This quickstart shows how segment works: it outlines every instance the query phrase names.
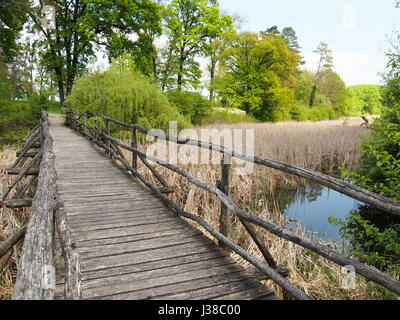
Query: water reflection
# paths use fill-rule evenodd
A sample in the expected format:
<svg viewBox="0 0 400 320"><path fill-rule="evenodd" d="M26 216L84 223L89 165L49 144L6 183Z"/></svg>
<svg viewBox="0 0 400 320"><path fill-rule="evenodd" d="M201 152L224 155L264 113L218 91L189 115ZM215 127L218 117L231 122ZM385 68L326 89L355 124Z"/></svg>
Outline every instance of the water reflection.
<svg viewBox="0 0 400 320"><path fill-rule="evenodd" d="M360 203L355 200L330 189L314 184L310 184L305 187L303 187L296 191L282 189L277 192L275 202L281 209L284 215L293 222L287 227L294 231L300 222L303 230L306 230L309 237L315 237L326 240L332 240L336 242L342 242L340 235L340 227L330 224L328 220L329 217L339 218L344 220L348 215L350 211L357 209Z"/></svg>

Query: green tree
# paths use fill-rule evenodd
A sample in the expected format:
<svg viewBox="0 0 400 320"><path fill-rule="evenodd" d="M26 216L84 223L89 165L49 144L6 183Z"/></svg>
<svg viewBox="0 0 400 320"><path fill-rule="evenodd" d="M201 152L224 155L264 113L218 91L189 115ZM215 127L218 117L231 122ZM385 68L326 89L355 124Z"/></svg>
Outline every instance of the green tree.
<svg viewBox="0 0 400 320"><path fill-rule="evenodd" d="M314 86L311 94L309 103L310 107L314 106L318 90L318 86L321 74L321 72L327 70L331 70L333 66L333 62L332 51L328 49L328 45L324 42L320 42L320 43L315 51L313 51L314 53L319 55L319 60L318 67L316 73Z"/></svg>
<svg viewBox="0 0 400 320"><path fill-rule="evenodd" d="M18 49L17 40L25 22L27 21L27 14L30 5L28 0L2 0L0 3L0 59L3 59L7 62L11 62L18 53Z"/></svg>
<svg viewBox="0 0 400 320"><path fill-rule="evenodd" d="M75 79L85 71L88 64L95 56L95 48L102 48L107 52L110 59L119 56L127 50L134 55L139 69L146 74L151 74L155 49L153 43L153 36L161 32L159 8L157 4L150 0L95 0L60 0L55 3L56 7L56 21L55 30L43 28L41 18L42 3L34 7L29 13L33 23L31 30L35 32L40 32L41 37L37 44L38 48L42 50L42 61L56 76L60 101L64 102L66 96L70 94ZM131 33L137 34L136 40L132 40Z"/></svg>
<svg viewBox="0 0 400 320"><path fill-rule="evenodd" d="M236 35L232 42L230 49L225 52L217 87L220 95L229 105L239 107L247 113L262 121L266 121L275 120L275 113L282 107L291 103L294 99L294 90L297 81L296 74L300 57L287 46L286 42L281 36L273 34L268 34L260 39L258 34L247 32Z"/></svg>
<svg viewBox="0 0 400 320"><path fill-rule="evenodd" d="M169 40L169 50L170 56L176 57L176 64L172 73L176 75L177 90L181 91L183 87L190 88L197 88L200 83L201 72L199 63L196 60L197 57L210 55L212 50L209 42L218 37L227 27L231 22L227 16L221 16L217 1L213 0L173 0L167 7L167 14L165 18L167 35Z"/></svg>
<svg viewBox="0 0 400 320"><path fill-rule="evenodd" d="M345 101L346 97L346 87L345 83L338 74L333 71L329 69L327 69L320 72L319 76L317 75L319 83L319 92L324 95L328 97L333 106L337 108L342 107Z"/></svg>
<svg viewBox="0 0 400 320"><path fill-rule="evenodd" d="M194 92L187 92L175 90L170 90L167 94L169 100L177 106L178 106L180 113L184 115L192 124L197 125L201 125L206 118L211 115L211 109L210 102L204 97L200 93Z"/></svg>
<svg viewBox="0 0 400 320"><path fill-rule="evenodd" d="M347 88L347 95L348 99L347 102L348 111L349 113L358 115L365 114L380 114L384 107L383 104L383 97L385 88L380 86L374 85L358 85L356 86L352 86Z"/></svg>

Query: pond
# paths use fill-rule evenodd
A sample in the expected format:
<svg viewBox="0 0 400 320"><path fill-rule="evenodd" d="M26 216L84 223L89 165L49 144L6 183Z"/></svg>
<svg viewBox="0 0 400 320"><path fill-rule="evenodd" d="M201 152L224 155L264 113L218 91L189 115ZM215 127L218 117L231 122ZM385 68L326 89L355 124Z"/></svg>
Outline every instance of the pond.
<svg viewBox="0 0 400 320"><path fill-rule="evenodd" d="M309 237L315 237L326 240L330 240L342 243L342 239L340 235L340 227L332 225L328 220L330 216L344 220L352 210L356 210L361 203L355 200L328 188L311 184L298 190L291 197L290 203L286 202L282 213L289 219L294 221L289 224L288 228L294 230L299 222ZM284 194L283 190L279 194Z"/></svg>

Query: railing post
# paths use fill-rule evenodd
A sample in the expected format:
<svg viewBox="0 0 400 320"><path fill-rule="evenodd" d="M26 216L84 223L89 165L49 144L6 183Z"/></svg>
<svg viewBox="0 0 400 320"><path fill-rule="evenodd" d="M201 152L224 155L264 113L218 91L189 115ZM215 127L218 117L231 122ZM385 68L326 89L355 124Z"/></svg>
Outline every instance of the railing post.
<svg viewBox="0 0 400 320"><path fill-rule="evenodd" d="M87 135L88 135L87 122L88 118L86 114L84 115L83 116L83 120L84 130L84 134Z"/></svg>
<svg viewBox="0 0 400 320"><path fill-rule="evenodd" d="M221 164L222 169L221 180L218 184L218 188L226 195L229 196L230 190L230 177L232 158L231 154L224 153ZM221 207L219 219L219 229L220 233L227 237L228 237L229 227L229 217L228 213L229 213L227 206L221 202ZM226 250L227 248L220 240L219 245Z"/></svg>
<svg viewBox="0 0 400 320"><path fill-rule="evenodd" d="M138 129L134 128L132 130L132 141L131 146L136 149L137 149L138 144L137 143L137 130ZM134 152L132 152L132 167L133 167L135 171L137 171L138 155Z"/></svg>
<svg viewBox="0 0 400 320"><path fill-rule="evenodd" d="M93 126L95 130L98 130L97 126L98 120L98 116L96 115L93 119ZM93 137L96 141L98 139L96 131L94 131L93 136Z"/></svg>
<svg viewBox="0 0 400 320"><path fill-rule="evenodd" d="M110 136L110 123L108 119L109 118L104 118L105 120L105 134L108 136ZM110 150L111 148L111 144L109 139L107 137L106 140L106 145L108 149L106 152L111 158L112 154Z"/></svg>

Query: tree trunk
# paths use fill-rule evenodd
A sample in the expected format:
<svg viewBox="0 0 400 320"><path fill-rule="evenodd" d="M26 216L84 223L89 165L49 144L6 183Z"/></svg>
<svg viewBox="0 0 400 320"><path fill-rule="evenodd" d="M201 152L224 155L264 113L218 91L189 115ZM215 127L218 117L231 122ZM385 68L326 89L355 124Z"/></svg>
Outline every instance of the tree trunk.
<svg viewBox="0 0 400 320"><path fill-rule="evenodd" d="M210 94L210 103L212 107L214 104L214 90L213 86L215 75L215 73L217 61L212 56L211 60L210 73L210 86L209 90Z"/></svg>

